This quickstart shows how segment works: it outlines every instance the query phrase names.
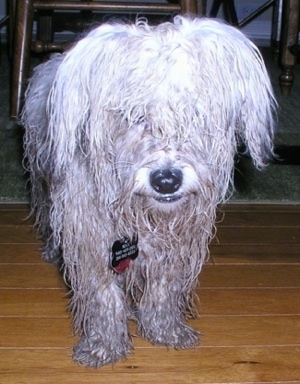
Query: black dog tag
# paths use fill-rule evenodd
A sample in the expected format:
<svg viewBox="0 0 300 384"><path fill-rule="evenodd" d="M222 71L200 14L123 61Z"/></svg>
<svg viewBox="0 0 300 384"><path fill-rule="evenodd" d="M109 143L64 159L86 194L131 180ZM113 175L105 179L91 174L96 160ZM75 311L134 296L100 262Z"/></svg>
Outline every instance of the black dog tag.
<svg viewBox="0 0 300 384"><path fill-rule="evenodd" d="M115 272L120 273L124 272L130 264L132 260L136 259L138 255L138 245L137 247L138 239L135 235L132 240L128 239L129 238L124 237L114 242L112 249L112 268Z"/></svg>

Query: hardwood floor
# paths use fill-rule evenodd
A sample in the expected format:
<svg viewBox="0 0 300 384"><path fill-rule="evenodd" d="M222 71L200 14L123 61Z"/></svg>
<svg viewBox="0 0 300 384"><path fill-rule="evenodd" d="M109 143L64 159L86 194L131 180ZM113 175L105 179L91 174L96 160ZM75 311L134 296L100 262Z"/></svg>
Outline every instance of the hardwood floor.
<svg viewBox="0 0 300 384"><path fill-rule="evenodd" d="M23 220L28 213L28 207L21 205L9 205L1 204L0 210L0 384L48 384L139 383L171 384L198 383L300 383L300 205L228 205L224 207L225 219L218 224L218 234L211 247L212 261L205 266L201 275L199 289L201 317L189 323L202 332L202 345L193 350L177 351L151 345L138 336L134 338L135 351L128 359L115 365L96 370L77 366L71 359L72 346L76 339L72 334L70 317L67 311L67 291L57 267L44 263L39 256L39 243L29 221Z"/></svg>

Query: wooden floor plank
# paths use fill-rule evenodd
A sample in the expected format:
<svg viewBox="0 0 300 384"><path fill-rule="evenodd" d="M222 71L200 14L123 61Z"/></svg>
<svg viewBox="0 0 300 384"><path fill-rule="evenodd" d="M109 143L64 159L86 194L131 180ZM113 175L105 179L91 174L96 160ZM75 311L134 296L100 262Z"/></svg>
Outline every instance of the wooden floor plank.
<svg viewBox="0 0 300 384"><path fill-rule="evenodd" d="M30 264L34 263L45 264L45 262L41 258L41 254L40 250L41 244L0 244L0 265L4 263L17 264Z"/></svg>
<svg viewBox="0 0 300 384"><path fill-rule="evenodd" d="M210 247L211 253L211 262L218 263L237 264L235 263L246 264L262 263L273 264L300 264L300 244L280 245L242 245L238 244L232 245L226 245L215 245ZM0 244L0 263L8 263L15 264L22 263L35 264L37 263L42 264L46 263L41 258L40 247L41 249L41 243L35 244Z"/></svg>
<svg viewBox="0 0 300 384"><path fill-rule="evenodd" d="M212 242L213 245L218 244L224 245L237 243L242 244L258 244L256 245L265 244L300 244L300 231L298 227L275 227L270 231L269 227L256 227L250 232L247 227L242 227L224 226L219 228L218 226L217 235ZM36 233L30 226L22 225L13 225L11 226L5 226L5 231L0 228L0 243L6 244L13 243L19 244L20 243L40 243Z"/></svg>
<svg viewBox="0 0 300 384"><path fill-rule="evenodd" d="M202 338L202 345L211 347L215 346L224 347L265 345L266 346L295 345L300 347L300 316L294 315L272 316L203 316L198 319L190 321L190 325L203 333ZM0 348L23 348L27 347L36 348L45 348L68 347L72 345L71 328L70 319L66 318L36 318L18 318L2 317L0 320L0 328L3 333L0 340ZM135 346L140 347L156 348L140 337L136 337L134 341ZM131 327L134 333L134 325Z"/></svg>
<svg viewBox="0 0 300 384"><path fill-rule="evenodd" d="M67 310L68 299L67 292L62 276L57 267L41 261L39 249L41 244L31 226L32 222L22 222L23 217L28 213L28 206L0 204L0 382L4 384L15 384L90 383L142 384L227 383L292 383L300 383L300 234L299 226L300 205L287 205L228 204L224 207L225 217L218 225L218 235L211 247L212 259L203 269L198 290L200 319L190 320L190 325L202 332L201 346L189 351L176 351L153 345L139 337L134 337L135 352L128 359L115 365L96 370L76 366L71 359L72 347L77 339L72 334L71 318ZM136 335L136 327L131 321L129 329Z"/></svg>
<svg viewBox="0 0 300 384"><path fill-rule="evenodd" d="M47 317L49 318L32 317L30 318L0 317L0 327L1 331L0 348L61 348L70 347L75 343L76 339L72 335L72 328L70 319L66 317L53 318Z"/></svg>
<svg viewBox="0 0 300 384"><path fill-rule="evenodd" d="M238 202L230 201L225 204L219 205L219 210L227 212L234 212L238 214L241 212L266 212L290 212L292 213L296 211L300 212L300 203L285 203L281 204L276 202L277 203L256 203L248 202L250 203L242 202ZM24 210L29 211L30 207L29 203L22 203L0 202L0 212L9 210L12 211L19 211Z"/></svg>
<svg viewBox="0 0 300 384"><path fill-rule="evenodd" d="M70 315L67 310L68 298L67 289L8 289L0 290L0 316L4 317L65 317Z"/></svg>
<svg viewBox="0 0 300 384"><path fill-rule="evenodd" d="M300 288L274 289L238 289L234 288L224 289L209 289L198 289L200 313L201 316L208 315L220 316L237 315L285 315L300 314ZM61 289L8 289L0 290L0 316L13 317L63 317L68 316L67 305L68 307L68 290L61 287Z"/></svg>
<svg viewBox="0 0 300 384"><path fill-rule="evenodd" d="M226 262L253 263L259 262L264 263L264 262L273 263L300 263L300 244L262 244L258 245L246 244L248 245L240 244L233 244L229 245L223 244L215 244L210 246L211 255L215 261L222 259L224 262L224 255L226 258Z"/></svg>
<svg viewBox="0 0 300 384"><path fill-rule="evenodd" d="M266 264L260 265L242 264L244 265L211 264L203 266L203 270L200 276L200 286L205 288L209 287L213 288L220 287L226 288L239 287L291 287L300 287L300 265L293 265L292 267L285 265L268 265Z"/></svg>
<svg viewBox="0 0 300 384"><path fill-rule="evenodd" d="M300 315L300 288L293 289L277 289L273 288L269 289L241 289L231 288L227 289L223 288L219 289L209 289L200 289L198 292L200 303L200 316L207 315L227 316L228 315L238 315L242 316L249 315L283 315L296 314Z"/></svg>
<svg viewBox="0 0 300 384"><path fill-rule="evenodd" d="M225 209L218 212L217 221L218 227L229 226L235 226L240 227L244 226L249 227L260 226L287 227L300 227L300 222L299 217L300 211L295 208L291 211L273 211L275 210L269 211L246 210L244 209L240 211L230 210L226 206ZM5 209L0 210L0 225L32 225L34 222L34 216L30 215L29 209L17 209L13 210L9 209L3 210Z"/></svg>
<svg viewBox="0 0 300 384"><path fill-rule="evenodd" d="M267 213L272 212L279 213L284 213L288 212L289 213L300 212L300 202L294 203L289 203L291 204L285 203L282 204L278 203L251 203L253 202L245 203L243 202L239 203L231 201L225 204L221 204L219 207L220 210L226 212L234 212L237 216L242 212L262 213L260 212Z"/></svg>
<svg viewBox="0 0 300 384"><path fill-rule="evenodd" d="M300 231L299 227L273 227L270 232L270 227L255 227L250 232L248 227L231 227L222 227L218 228L217 235L215 239L214 238L212 244L218 243L222 245L239 243L237 244L252 244L250 245L258 244L256 245L265 244L300 244Z"/></svg>
<svg viewBox="0 0 300 384"><path fill-rule="evenodd" d="M0 288L62 288L65 286L62 275L59 270L57 266L46 263L33 265L27 264L2 264L0 268Z"/></svg>
<svg viewBox="0 0 300 384"><path fill-rule="evenodd" d="M40 240L39 240L35 230L30 226L24 225L14 225L10 226L1 226L0 229L0 243L7 244L33 243L40 243Z"/></svg>
<svg viewBox="0 0 300 384"><path fill-rule="evenodd" d="M274 227L300 227L300 219L299 221L300 212L296 210L292 212L282 212L270 211L266 212L260 211L242 211L237 213L236 211L229 211L225 210L224 212L218 214L217 223L218 227L230 226L241 227L248 227L248 228L269 226Z"/></svg>
<svg viewBox="0 0 300 384"><path fill-rule="evenodd" d="M9 210L0 210L0 226L5 225L26 225L28 226L33 224L35 219L31 216L29 216L29 211L24 209L17 210L13 210L7 209Z"/></svg>
<svg viewBox="0 0 300 384"><path fill-rule="evenodd" d="M176 351L163 348L158 350L152 349L138 349L124 361L112 367L108 366L97 370L84 368L73 363L70 358L71 350L65 349L39 350L35 349L19 350L12 349L5 352L0 349L0 361L1 383L6 384L18 383L27 384L48 384L57 383L72 384L76 383L85 384L105 384L109 383L124 384L135 383L144 384L157 384L164 383L168 384L223 383L251 383L272 382L280 383L283 376L286 383L299 381L300 373L299 357L300 351L295 347L272 347L267 349L247 347L233 348L199 348L194 350L186 351ZM16 362L23 362L17 365Z"/></svg>
<svg viewBox="0 0 300 384"><path fill-rule="evenodd" d="M4 201L0 202L0 214L4 211L25 211L29 212L30 208L30 207L29 203L7 202L2 202Z"/></svg>
<svg viewBox="0 0 300 384"><path fill-rule="evenodd" d="M300 264L300 245L296 244L287 246L283 245L223 245L211 246L211 257L210 262L216 263L237 264L253 264L257 263L262 264ZM43 264L46 262L41 259L41 251L40 253L41 244L0 244L0 266L2 263L21 264L27 263L30 264L35 263Z"/></svg>
<svg viewBox="0 0 300 384"><path fill-rule="evenodd" d="M203 271L200 276L200 286L213 288L220 287L224 287L228 288L233 287L300 287L300 264L291 267L284 265L227 265L211 264L203 266ZM3 264L0 269L0 288L53 288L57 287L62 288L64 285L62 276L57 266L45 263L43 264L30 265L14 264Z"/></svg>

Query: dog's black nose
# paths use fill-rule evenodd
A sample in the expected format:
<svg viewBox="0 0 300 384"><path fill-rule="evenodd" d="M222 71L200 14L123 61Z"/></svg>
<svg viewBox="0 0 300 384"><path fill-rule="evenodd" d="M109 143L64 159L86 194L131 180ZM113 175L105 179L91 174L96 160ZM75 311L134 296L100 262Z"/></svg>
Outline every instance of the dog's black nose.
<svg viewBox="0 0 300 384"><path fill-rule="evenodd" d="M150 175L150 183L152 187L157 193L164 194L173 194L179 189L182 184L183 175L181 170L172 168L170 169L160 169L153 171Z"/></svg>

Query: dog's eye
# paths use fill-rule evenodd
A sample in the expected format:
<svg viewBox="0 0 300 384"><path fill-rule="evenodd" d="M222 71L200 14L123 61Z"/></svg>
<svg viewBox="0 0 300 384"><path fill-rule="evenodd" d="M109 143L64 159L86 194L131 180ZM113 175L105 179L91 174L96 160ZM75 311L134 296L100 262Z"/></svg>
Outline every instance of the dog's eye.
<svg viewBox="0 0 300 384"><path fill-rule="evenodd" d="M144 116L141 116L136 119L136 124L139 125L145 129L148 125L149 126L148 122L146 121Z"/></svg>
<svg viewBox="0 0 300 384"><path fill-rule="evenodd" d="M137 128L140 130L145 130L149 129L149 123L145 120L145 116L141 116L137 115L138 116L132 116L124 117L128 127L135 127L135 129Z"/></svg>
<svg viewBox="0 0 300 384"><path fill-rule="evenodd" d="M137 127L140 132L146 132L150 130L150 124L148 122L143 119L144 120L139 120L141 121L136 122L135 126Z"/></svg>

